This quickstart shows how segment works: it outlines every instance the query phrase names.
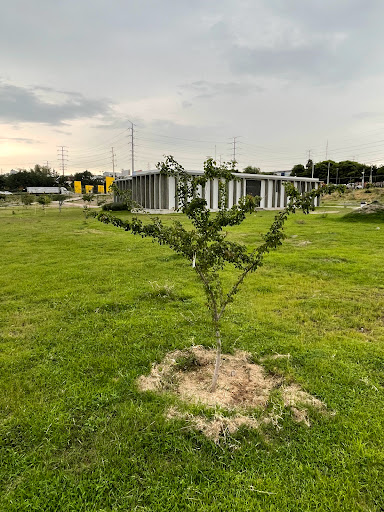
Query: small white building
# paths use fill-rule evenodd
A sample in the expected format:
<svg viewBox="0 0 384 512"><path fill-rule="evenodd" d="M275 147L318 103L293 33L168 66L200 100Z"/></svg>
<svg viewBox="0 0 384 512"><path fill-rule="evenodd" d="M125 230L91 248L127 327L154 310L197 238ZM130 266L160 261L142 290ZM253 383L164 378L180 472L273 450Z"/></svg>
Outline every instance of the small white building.
<svg viewBox="0 0 384 512"><path fill-rule="evenodd" d="M283 182L292 182L297 189L304 192L319 188L319 180L315 178L308 178L274 175L264 175L240 173L232 173L235 177L240 179L227 182L227 207L231 207L238 202L240 198L249 195L261 197L260 208L265 209L283 209L287 204L287 198ZM153 213L165 213L174 212L178 207L176 192L176 178L161 175L159 170L142 171L134 176L116 177L116 185L122 190L131 190L133 200L140 204L143 208ZM209 208L214 211L218 209L219 197L219 178L208 181L204 187L199 187L197 194L205 199ZM194 176L202 175L204 171L185 171ZM319 205L319 200L315 199L315 206Z"/></svg>

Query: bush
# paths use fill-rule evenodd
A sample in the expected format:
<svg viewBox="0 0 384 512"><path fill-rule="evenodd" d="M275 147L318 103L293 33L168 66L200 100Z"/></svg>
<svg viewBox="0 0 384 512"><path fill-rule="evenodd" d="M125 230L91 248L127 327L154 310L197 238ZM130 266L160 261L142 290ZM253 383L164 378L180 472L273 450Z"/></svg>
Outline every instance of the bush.
<svg viewBox="0 0 384 512"><path fill-rule="evenodd" d="M28 194L25 194L21 195L21 202L22 202L24 206L28 206L32 204L32 203L36 201L36 196L32 195L27 193Z"/></svg>
<svg viewBox="0 0 384 512"><path fill-rule="evenodd" d="M46 195L39 195L37 199L38 203L42 205L43 209L49 204L52 202L52 198L50 196Z"/></svg>
<svg viewBox="0 0 384 512"><path fill-rule="evenodd" d="M129 210L127 203L123 202L120 203L110 202L102 205L102 210L105 211L120 211Z"/></svg>

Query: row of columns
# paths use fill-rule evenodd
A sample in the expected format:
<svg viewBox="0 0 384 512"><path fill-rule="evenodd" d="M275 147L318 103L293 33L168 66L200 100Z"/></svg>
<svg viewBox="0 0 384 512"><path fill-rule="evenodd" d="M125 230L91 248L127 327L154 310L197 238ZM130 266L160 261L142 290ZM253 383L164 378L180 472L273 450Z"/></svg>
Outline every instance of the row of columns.
<svg viewBox="0 0 384 512"><path fill-rule="evenodd" d="M167 177L155 173L138 176L134 176L130 184L122 182L118 185L123 189L132 187L132 198L147 209L159 209L174 210L178 207L176 195L176 181L174 177ZM287 205L287 198L282 180L270 179L260 179L260 197L261 195L260 207L268 209L276 208L281 209ZM219 206L219 179L214 179L209 181L203 186L199 186L197 190L197 196L205 198L208 208L213 210L217 210ZM238 203L241 197L246 196L246 182L247 178L242 178L238 181L232 181L227 184L227 202L226 206L229 208ZM318 189L319 183L296 180L293 183L296 188L305 193L314 187ZM316 197L314 206L318 206L319 201Z"/></svg>
<svg viewBox="0 0 384 512"><path fill-rule="evenodd" d="M168 181L168 178L159 174L149 174L145 175L132 177L132 198L144 208L151 209L168 209L168 194L174 198L176 192L175 187L172 191L172 181Z"/></svg>

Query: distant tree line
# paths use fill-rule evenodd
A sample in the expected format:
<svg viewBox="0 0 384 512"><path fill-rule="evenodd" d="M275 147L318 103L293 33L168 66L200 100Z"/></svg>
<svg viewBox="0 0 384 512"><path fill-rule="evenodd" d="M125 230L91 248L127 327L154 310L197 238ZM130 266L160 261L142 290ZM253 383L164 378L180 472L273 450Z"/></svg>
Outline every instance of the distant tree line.
<svg viewBox="0 0 384 512"><path fill-rule="evenodd" d="M0 190L8 190L14 192L21 191L29 187L69 186L67 184L76 181L81 181L82 185L102 185L104 180L95 176L90 172L86 170L86 171L69 176L64 176L60 175L53 169L49 167L36 164L34 168L29 170L21 169L16 172L10 173L6 175L0 175Z"/></svg>
<svg viewBox="0 0 384 512"><path fill-rule="evenodd" d="M87 169L86 171L74 174L73 176L69 177L71 182L72 181L81 181L82 185L94 185L92 186L99 185L103 185L104 183L104 178L100 178L96 176L95 176L90 172Z"/></svg>
<svg viewBox="0 0 384 512"><path fill-rule="evenodd" d="M66 178L57 174L53 168L37 165L33 169L27 170L19 170L16 172L11 173L7 175L0 175L0 190L21 191L27 187L42 186L48 187L49 186L64 186Z"/></svg>
<svg viewBox="0 0 384 512"><path fill-rule="evenodd" d="M318 179L323 182L327 183L328 177L328 167L329 169L329 182L335 184L340 184L357 183L362 181L364 171L364 182L367 184L372 176L372 184L380 183L382 187L384 180L384 166L372 166L349 160L337 162L330 160L326 160L316 163L309 159L305 166L301 164L294 165L291 171L291 176L304 177L312 177L312 165L313 167L313 177ZM262 172L259 167L250 165L242 169L244 173L252 174L267 175L272 174L267 172Z"/></svg>
<svg viewBox="0 0 384 512"><path fill-rule="evenodd" d="M309 159L306 165L298 164L293 167L291 172L291 176L304 177L312 177L312 165L313 167L313 177L319 179L320 181L327 182L328 172L328 166L329 168L329 177L330 183L337 184L344 184L361 182L363 174L364 172L364 182L369 182L371 174L373 183L384 181L384 166L378 167L374 165L372 166L349 160L337 162L330 160L326 160L313 164L313 160Z"/></svg>

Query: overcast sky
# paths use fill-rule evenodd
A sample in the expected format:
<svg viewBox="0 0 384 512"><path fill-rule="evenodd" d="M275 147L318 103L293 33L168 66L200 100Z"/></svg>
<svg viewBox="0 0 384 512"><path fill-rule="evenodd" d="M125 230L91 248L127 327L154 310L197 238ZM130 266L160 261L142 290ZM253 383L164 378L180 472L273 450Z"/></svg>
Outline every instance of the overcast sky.
<svg viewBox="0 0 384 512"><path fill-rule="evenodd" d="M306 163L309 149L315 161L326 159L328 140L328 156L334 160L351 159L374 164L384 162L384 119L383 0L161 0L67 0L60 2L49 0L3 0L1 8L0 27L0 165L2 171L47 162L58 170L57 146L66 146L68 157L66 173L90 170L97 174L112 168L111 147L116 155L116 169L131 169L130 122L134 123L135 170L153 168L164 154L172 154L185 168L198 169L208 155L225 161L233 158L233 137L237 137L235 151L239 166L254 165L265 171L290 168L297 163Z"/></svg>

